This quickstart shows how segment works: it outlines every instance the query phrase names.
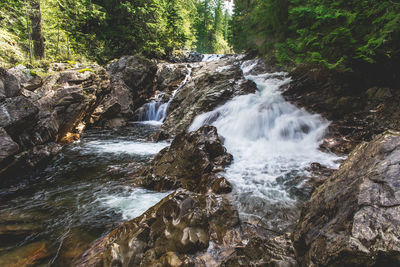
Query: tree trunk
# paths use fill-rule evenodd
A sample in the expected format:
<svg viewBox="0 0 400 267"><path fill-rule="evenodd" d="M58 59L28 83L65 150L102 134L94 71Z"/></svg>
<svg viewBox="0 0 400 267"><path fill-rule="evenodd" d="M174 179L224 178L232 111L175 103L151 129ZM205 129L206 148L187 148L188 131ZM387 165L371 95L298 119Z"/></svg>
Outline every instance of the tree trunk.
<svg viewBox="0 0 400 267"><path fill-rule="evenodd" d="M41 13L40 4L40 0L28 0L30 1L31 9L30 17L32 28L32 35L31 33L33 44L33 50L35 57L42 59L45 58L45 50L44 39L42 29Z"/></svg>

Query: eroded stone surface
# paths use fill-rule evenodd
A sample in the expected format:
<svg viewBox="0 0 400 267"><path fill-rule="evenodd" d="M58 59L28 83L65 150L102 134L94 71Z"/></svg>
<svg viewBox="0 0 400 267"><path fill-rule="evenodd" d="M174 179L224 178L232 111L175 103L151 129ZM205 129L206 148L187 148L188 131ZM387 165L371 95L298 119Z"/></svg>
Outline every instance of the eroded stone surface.
<svg viewBox="0 0 400 267"><path fill-rule="evenodd" d="M212 194L198 194L183 190L179 190L171 194L139 217L123 224L106 236L94 243L78 262L75 266L153 266L157 264L168 267L167 263L173 266L193 266L196 260L193 256L197 252L205 251L211 242L221 243L228 230L238 226L239 220L237 211L232 208L228 201L219 196Z"/></svg>
<svg viewBox="0 0 400 267"><path fill-rule="evenodd" d="M368 143L364 143L358 146L336 172L321 186L317 189L302 211L301 217L294 232L294 242L298 258L304 265L337 266L381 266L385 264L391 266L400 265L400 181L400 132L387 132Z"/></svg>
<svg viewBox="0 0 400 267"><path fill-rule="evenodd" d="M167 117L162 127L162 134L157 135L156 139L163 139L168 137L172 137L187 129L197 115L210 111L234 97L238 95L253 93L256 91L256 85L252 82L244 79L239 63L231 58L228 58L220 61L210 62L203 62L192 65L192 73L186 84L179 90L171 102L168 111Z"/></svg>
<svg viewBox="0 0 400 267"><path fill-rule="evenodd" d="M195 132L183 133L177 136L173 141L170 147L163 149L153 160L150 166L143 169L138 178L135 178L134 184L143 186L149 189L161 191L183 188L196 192L206 192L211 190L217 193L226 193L230 192L232 188L229 182L225 178L217 176L217 173L223 171L225 166L229 165L232 160L232 156L226 150L219 138L216 128L212 126L204 126Z"/></svg>

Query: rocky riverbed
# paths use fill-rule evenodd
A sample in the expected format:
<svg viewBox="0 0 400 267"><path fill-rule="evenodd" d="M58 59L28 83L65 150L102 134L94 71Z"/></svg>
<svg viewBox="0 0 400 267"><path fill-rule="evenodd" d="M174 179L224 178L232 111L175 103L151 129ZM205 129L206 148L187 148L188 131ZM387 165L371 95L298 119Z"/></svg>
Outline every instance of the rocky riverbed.
<svg viewBox="0 0 400 267"><path fill-rule="evenodd" d="M7 210L12 211L12 195L21 192L16 185L22 176L20 168L40 169L56 155L62 155L80 145L76 142L88 127L91 133L110 131L115 135L148 127L152 129L134 141L108 142L92 139L88 144L95 156L107 151L112 161L95 172L90 161L86 172L73 173L77 177L82 175L88 183L98 175L111 186L129 188L135 192L125 198L126 203L133 203L145 189L148 194L166 194L165 198L138 217L122 216L121 225L101 228L102 232L79 243L79 249L69 255L63 245L56 254L52 254L51 237L43 243L26 242L21 262L36 264L56 262L61 266L377 266L383 265L396 266L399 262L399 222L396 198L400 191L397 185L400 177L400 133L388 129L398 130L398 108L395 103L399 93L393 89L371 88L361 97L343 95L343 90L328 90L332 84L322 87L327 96L317 92L326 75L314 75L300 68L291 73L273 72L259 60L244 60L242 55L223 56L207 55L173 63L150 60L140 56L126 56L110 64L106 70L96 65L88 66L54 64L44 77L32 76L30 71L20 67L9 71L1 70L0 98L1 148L0 160L2 189ZM15 245L8 245L0 253L5 266L12 264L9 255L19 255ZM145 161L130 157L120 157L128 150L135 155L148 154ZM9 230L11 223L6 214L0 223ZM115 206L107 212L121 214L121 206ZM0 237L13 236L13 231L6 230ZM40 171L36 181L46 179ZM149 139L171 143L149 143ZM43 230L31 229L27 236ZM36 254L45 255L29 261Z"/></svg>

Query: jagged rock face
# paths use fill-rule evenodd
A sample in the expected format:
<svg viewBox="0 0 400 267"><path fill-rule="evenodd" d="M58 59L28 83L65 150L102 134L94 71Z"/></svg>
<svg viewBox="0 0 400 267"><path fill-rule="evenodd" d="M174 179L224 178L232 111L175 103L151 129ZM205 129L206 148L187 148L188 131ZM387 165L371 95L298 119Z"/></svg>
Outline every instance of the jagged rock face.
<svg viewBox="0 0 400 267"><path fill-rule="evenodd" d="M223 261L220 265L221 267L242 266L265 266L288 267L295 267L299 265L295 259L294 251L291 240L288 235L282 235L271 238L266 238L259 236L255 236L251 237L246 245L241 247L236 248L235 253Z"/></svg>
<svg viewBox="0 0 400 267"><path fill-rule="evenodd" d="M293 80L283 93L283 96L289 101L312 112L320 114L332 121L332 123L329 128L329 132L321 148L337 153L349 154L360 142L366 141L370 141L377 135L388 129L400 130L400 110L397 105L400 101L400 90L397 88L364 87L363 82L353 77L351 79L342 73L329 72L320 68L311 68L305 65L301 65L289 74Z"/></svg>
<svg viewBox="0 0 400 267"><path fill-rule="evenodd" d="M208 248L210 241L220 245L228 231L238 226L239 220L237 211L232 208L228 201L221 197L213 194L197 194L182 190L178 190L162 200L139 217L125 223L103 238L95 242L92 246L74 266L194 266L197 260L193 254L204 251Z"/></svg>
<svg viewBox="0 0 400 267"><path fill-rule="evenodd" d="M203 62L193 65L193 71L191 77L188 81L177 93L170 104L167 117L162 127L162 134L155 139L162 139L169 136L174 136L187 129L190 125L196 116L202 113L210 111L218 106L223 104L228 100L238 95L253 93L256 91L256 85L252 82L245 79L239 65L230 59L213 62Z"/></svg>
<svg viewBox="0 0 400 267"><path fill-rule="evenodd" d="M387 132L368 143L364 143L358 146L336 172L321 186L314 193L312 197L302 210L300 218L293 235L296 253L303 266L400 266L400 182L400 132Z"/></svg>
<svg viewBox="0 0 400 267"><path fill-rule="evenodd" d="M20 90L22 95L6 98L0 105L0 127L4 129L9 137L18 145L18 150L10 149L7 158L7 164L0 162L0 176L9 176L6 172L20 172L26 166L32 167L58 152L61 147L55 143L69 142L77 139L89 121L92 113L109 89L109 77L104 69L94 64L89 70L72 69L51 74L44 81L42 86L33 92L25 89ZM17 81L19 80L10 73L6 75L13 76ZM26 79L22 75L19 79ZM6 148L2 146L2 150L6 151Z"/></svg>
<svg viewBox="0 0 400 267"><path fill-rule="evenodd" d="M107 70L111 77L110 93L107 95L99 106L94 115L93 120L98 126L109 128L118 127L126 125L127 121L133 117L134 111L143 105L153 94L154 89L153 84L157 69L156 63L139 55L133 56L125 56L107 66Z"/></svg>
<svg viewBox="0 0 400 267"><path fill-rule="evenodd" d="M21 88L20 83L16 77L4 69L0 67L0 101L5 99L3 98L13 97L17 96L21 94Z"/></svg>
<svg viewBox="0 0 400 267"><path fill-rule="evenodd" d="M153 160L150 166L143 169L139 176L135 178L134 183L152 190L162 191L183 188L195 192L206 192L211 190L217 193L226 193L230 192L232 188L229 182L225 178L217 176L217 173L223 171L225 167L231 163L233 157L226 150L218 136L216 128L212 126L204 126L195 132L185 133L179 134L173 141L170 147L163 149Z"/></svg>
<svg viewBox="0 0 400 267"><path fill-rule="evenodd" d="M188 70L186 64L175 64L165 63L161 63L159 64L158 65L158 69L156 75L156 87L158 91L162 91L171 92L175 90L176 90L179 85L184 79L187 74Z"/></svg>
<svg viewBox="0 0 400 267"><path fill-rule="evenodd" d="M1 147L0 154L0 162L2 162L6 159L15 154L18 152L19 148L18 144L14 142L4 129L0 127L0 149Z"/></svg>

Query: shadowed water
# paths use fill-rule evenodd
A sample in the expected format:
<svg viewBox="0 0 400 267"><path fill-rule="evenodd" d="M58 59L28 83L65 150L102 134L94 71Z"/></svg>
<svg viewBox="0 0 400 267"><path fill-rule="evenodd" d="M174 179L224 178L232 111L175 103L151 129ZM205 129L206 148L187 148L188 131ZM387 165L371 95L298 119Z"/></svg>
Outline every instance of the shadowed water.
<svg viewBox="0 0 400 267"><path fill-rule="evenodd" d="M71 261L78 255L82 254L90 243L113 229L121 222L138 216L165 196L165 193L156 193L145 190L129 187L125 178L121 175L115 174L115 170L132 163L137 166L145 164L168 143L150 143L145 140L158 128L152 125L140 124L133 124L123 130L115 131L89 131L79 142L66 146L51 164L44 170L28 177L14 177L21 182L0 190L0 266L22 266L31 262L41 266L71 266Z"/></svg>

